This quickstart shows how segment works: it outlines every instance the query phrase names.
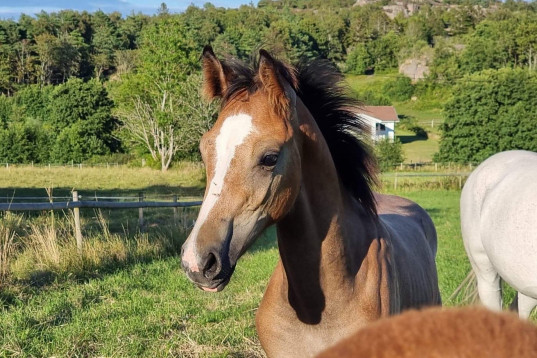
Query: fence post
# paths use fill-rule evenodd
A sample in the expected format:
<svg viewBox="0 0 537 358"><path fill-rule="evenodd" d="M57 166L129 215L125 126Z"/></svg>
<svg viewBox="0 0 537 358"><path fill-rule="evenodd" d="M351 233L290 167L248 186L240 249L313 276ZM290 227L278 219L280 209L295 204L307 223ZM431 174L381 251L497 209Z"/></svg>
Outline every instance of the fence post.
<svg viewBox="0 0 537 358"><path fill-rule="evenodd" d="M398 176L396 171L395 173L394 186L394 190L397 190L397 182Z"/></svg>
<svg viewBox="0 0 537 358"><path fill-rule="evenodd" d="M178 207L174 206L173 209L174 224L176 227L178 220ZM173 198L173 202L176 203L177 203L178 197L177 199L177 195L174 195Z"/></svg>
<svg viewBox="0 0 537 358"><path fill-rule="evenodd" d="M77 247L78 253L80 254L82 253L83 243L83 239L81 230L80 215L80 210L78 207L74 207L73 209L75 224L75 232ZM72 194L73 202L78 202L79 200L77 191L73 191Z"/></svg>
<svg viewBox="0 0 537 358"><path fill-rule="evenodd" d="M139 212L139 227L140 231L143 231L144 222L143 213L143 208L140 207L138 210ZM139 194L139 202L143 202L144 200L144 194L145 193L141 192Z"/></svg>

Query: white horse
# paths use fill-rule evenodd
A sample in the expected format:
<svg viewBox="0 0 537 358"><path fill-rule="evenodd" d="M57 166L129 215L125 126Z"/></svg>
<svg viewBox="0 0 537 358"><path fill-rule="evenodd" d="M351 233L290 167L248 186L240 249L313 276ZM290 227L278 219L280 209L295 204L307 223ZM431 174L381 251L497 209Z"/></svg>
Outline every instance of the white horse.
<svg viewBox="0 0 537 358"><path fill-rule="evenodd" d="M477 278L478 292L481 302L490 309L501 310L502 304L500 278L518 291L518 310L520 318L528 318L532 310L537 304L537 153L525 151L506 151L492 156L479 165L469 177L462 191L461 198L461 221L463 241L470 261Z"/></svg>

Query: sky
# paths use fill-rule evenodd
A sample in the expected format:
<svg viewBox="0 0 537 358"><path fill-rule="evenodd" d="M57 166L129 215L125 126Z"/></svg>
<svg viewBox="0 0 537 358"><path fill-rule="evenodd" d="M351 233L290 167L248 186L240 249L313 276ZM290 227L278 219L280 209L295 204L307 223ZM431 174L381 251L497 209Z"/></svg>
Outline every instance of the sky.
<svg viewBox="0 0 537 358"><path fill-rule="evenodd" d="M162 2L166 3L171 13L184 11L190 5L195 5L201 8L205 2L210 2L217 7L236 8L243 4L257 4L257 0L254 1L250 0L0 0L0 18L17 20L22 13L29 15L33 15L42 11L49 12L56 12L66 9L93 12L99 9L107 13L115 11L119 11L124 15L141 12L150 15L155 14L157 10Z"/></svg>

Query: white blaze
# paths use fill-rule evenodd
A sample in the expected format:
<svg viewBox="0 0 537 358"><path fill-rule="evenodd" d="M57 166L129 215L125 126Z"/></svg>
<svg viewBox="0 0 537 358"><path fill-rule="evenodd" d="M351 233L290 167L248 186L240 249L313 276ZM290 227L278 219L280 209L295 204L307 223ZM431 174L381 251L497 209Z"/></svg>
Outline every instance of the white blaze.
<svg viewBox="0 0 537 358"><path fill-rule="evenodd" d="M253 132L252 117L246 114L238 114L226 118L215 141L216 157L216 163L214 175L212 180L209 184L209 189L202 205L194 227L189 237L189 242L186 246L183 256L183 260L189 264L191 272L199 272L197 261L195 246L195 241L201 227L204 223L218 200L223 189L224 182L225 178L236 152L236 148L243 143L249 134Z"/></svg>

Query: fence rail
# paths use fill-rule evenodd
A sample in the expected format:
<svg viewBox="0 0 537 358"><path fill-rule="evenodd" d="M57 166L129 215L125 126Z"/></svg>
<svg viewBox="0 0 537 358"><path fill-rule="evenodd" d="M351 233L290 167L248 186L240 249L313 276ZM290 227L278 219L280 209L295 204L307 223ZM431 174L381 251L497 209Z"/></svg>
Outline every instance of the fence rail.
<svg viewBox="0 0 537 358"><path fill-rule="evenodd" d="M452 172L448 173L432 172L399 172L381 173L381 180L386 179L393 182L393 189L397 190L399 183L399 179L410 178L435 178L435 180L438 178L452 178L458 181L458 189L462 189L463 183L466 178L470 175L470 172Z"/></svg>
<svg viewBox="0 0 537 358"><path fill-rule="evenodd" d="M27 203L0 203L0 211L31 211L54 210L62 210L78 208L92 208L115 209L142 208L169 207L191 207L201 205L201 201L175 202L150 201L130 202L91 201L69 201L67 202Z"/></svg>
<svg viewBox="0 0 537 358"><path fill-rule="evenodd" d="M178 201L177 196L173 196L171 201L148 201L144 200L144 194L140 193L138 197L90 197L96 200L78 200L82 197L79 196L77 191L72 191L72 197L3 197L11 202L5 203L0 203L0 211L39 211L62 210L72 210L75 224L75 234L77 245L77 249L81 254L83 247L83 240L80 217L80 208L107 209L139 209L139 215L138 219L140 230L142 230L144 223L143 208L173 208L174 221L177 221L178 214L177 209L191 207L200 206L202 201L198 200L182 201ZM15 200L48 200L48 202L33 202L29 203L13 202ZM133 200L137 199L138 201L123 202L111 201L99 201L99 199L116 200ZM69 201L55 202L52 200L59 198Z"/></svg>

